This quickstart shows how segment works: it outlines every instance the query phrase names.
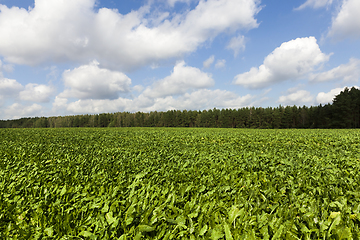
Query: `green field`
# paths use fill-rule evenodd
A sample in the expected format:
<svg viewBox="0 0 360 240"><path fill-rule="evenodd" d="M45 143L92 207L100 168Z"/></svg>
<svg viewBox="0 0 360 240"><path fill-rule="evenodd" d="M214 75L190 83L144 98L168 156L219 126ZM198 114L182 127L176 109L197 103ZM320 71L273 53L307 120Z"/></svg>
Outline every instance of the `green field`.
<svg viewBox="0 0 360 240"><path fill-rule="evenodd" d="M272 130L161 128L73 128L69 129L0 129L0 239L227 239L360 239L360 130Z"/></svg>

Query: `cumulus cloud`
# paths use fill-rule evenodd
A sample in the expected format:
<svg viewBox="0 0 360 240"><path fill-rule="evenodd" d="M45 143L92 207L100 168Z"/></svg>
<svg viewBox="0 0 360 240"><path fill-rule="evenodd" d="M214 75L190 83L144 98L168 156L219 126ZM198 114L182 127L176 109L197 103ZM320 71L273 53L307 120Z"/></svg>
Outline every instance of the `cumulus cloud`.
<svg viewBox="0 0 360 240"><path fill-rule="evenodd" d="M112 99L79 98L79 95L71 95L71 97L77 97L79 100L72 100L69 95L62 93L58 95L53 103L53 112L63 112L66 114L76 114L127 111L132 112L141 111L145 112L154 111L164 111L172 109L205 109L217 107L220 108L237 108L250 105L255 97L251 95L240 96L232 92L224 90L211 90L206 88L214 86L214 81L210 74L203 72L198 68L187 66L183 60L176 64L170 75L155 82L143 90L143 87L139 85L133 87L132 90L142 92L136 97L131 98L119 97ZM95 64L85 66L99 67ZM91 89L92 95L97 95ZM71 89L73 91L75 87L73 85ZM77 78L81 83L81 78Z"/></svg>
<svg viewBox="0 0 360 240"><path fill-rule="evenodd" d="M179 98L177 99L172 99L173 103L170 105L175 109L208 109L216 107L217 108L239 108L251 105L251 103L255 96L248 94L244 96L239 96L233 92L218 89L214 90L202 89L191 93L187 93Z"/></svg>
<svg viewBox="0 0 360 240"><path fill-rule="evenodd" d="M130 89L131 79L121 72L113 71L99 67L99 63L97 61L93 61L93 62L87 65L83 65L79 67L72 70L66 70L63 74L63 80L66 88L63 92L59 94L59 97L64 98L93 99L117 99L120 93L128 92Z"/></svg>
<svg viewBox="0 0 360 240"><path fill-rule="evenodd" d="M56 96L54 102L52 103L53 107L53 111L55 112L59 112L58 111L66 108L67 107L68 99L66 98L61 97L57 96Z"/></svg>
<svg viewBox="0 0 360 240"><path fill-rule="evenodd" d="M245 50L245 37L241 35L240 36L232 38L227 46L227 49L230 49L234 51L234 56L236 57L239 53L241 51Z"/></svg>
<svg viewBox="0 0 360 240"><path fill-rule="evenodd" d="M51 97L55 90L53 87L45 85L39 84L30 83L26 85L24 90L19 93L20 99L26 101L39 102L45 103L50 101L50 97Z"/></svg>
<svg viewBox="0 0 360 240"><path fill-rule="evenodd" d="M360 0L343 0L343 2L339 12L336 17L332 21L332 25L328 34L328 36L333 37L337 39L352 38L360 38Z"/></svg>
<svg viewBox="0 0 360 240"><path fill-rule="evenodd" d="M310 7L316 9L323 7L328 6L332 4L333 0L307 0L307 1L297 8L294 9L297 10L301 10L307 7Z"/></svg>
<svg viewBox="0 0 360 240"><path fill-rule="evenodd" d="M6 102L9 98L16 98L21 90L23 90L23 86L15 80L13 79L4 78L4 77L1 70L2 70L2 63L0 60L0 118L9 118L9 117L4 115L4 111L3 107Z"/></svg>
<svg viewBox="0 0 360 240"><path fill-rule="evenodd" d="M336 95L337 95L346 88L346 86L342 88L337 88L333 89L328 92L327 93L323 92L318 93L317 97L316 98L316 102L319 104L324 104L331 103ZM356 86L354 87L360 89L358 88L360 87Z"/></svg>
<svg viewBox="0 0 360 240"><path fill-rule="evenodd" d="M306 38L299 38L283 43L270 54L265 59L262 65L257 68L255 67L251 68L250 71L237 75L234 80L234 84L241 85L250 88L263 88L275 83L282 82L288 80L296 80L312 72L316 67L329 60L330 55L322 53L318 45L315 37L308 37Z"/></svg>
<svg viewBox="0 0 360 240"><path fill-rule="evenodd" d="M42 106L38 104L35 103L31 105L23 105L19 103L15 103L5 108L4 111L5 119L18 119L24 117L42 116Z"/></svg>
<svg viewBox="0 0 360 240"><path fill-rule="evenodd" d="M298 90L298 91L290 93L291 94L281 96L279 97L278 102L279 102L286 105L300 105L306 103L312 103L314 99L314 98L311 94L311 93L305 90Z"/></svg>
<svg viewBox="0 0 360 240"><path fill-rule="evenodd" d="M222 103L230 107L234 105L243 103L250 95L242 98L231 92L217 90L208 92L205 88L210 87L214 85L214 81L210 74L203 72L198 68L187 66L183 60L176 64L170 75L157 81L143 90L142 85L137 85L131 88L141 93L136 97L130 98L118 97L114 98L104 97L112 95L112 90L116 87L110 87L113 78L109 77L98 77L100 71L104 71L108 74L114 75L118 74L108 70L100 69L97 62L77 68L71 71L69 70L64 73L64 81L68 89L56 96L53 105L53 112L62 112L66 114L76 114L127 111L139 111L168 110L177 105L181 110L184 105L194 110L198 104L203 105L209 100L209 106L215 102L218 105ZM125 81L126 86L131 83ZM78 98L74 102L71 98ZM216 96L217 93L221 95ZM97 98L94 96L101 96Z"/></svg>
<svg viewBox="0 0 360 240"><path fill-rule="evenodd" d="M95 0L62 1L36 0L34 9L29 8L28 10L16 7L9 8L0 4L0 35L8 37L0 39L0 54L3 55L8 62L30 65L48 60L58 60L81 54L81 48L85 46L88 24L91 17L91 10Z"/></svg>
<svg viewBox="0 0 360 240"><path fill-rule="evenodd" d="M218 59L215 65L215 68L221 68L225 67L226 61L225 59L220 59L219 61Z"/></svg>
<svg viewBox="0 0 360 240"><path fill-rule="evenodd" d="M212 56L211 56L203 62L203 67L206 68L210 68L210 67L214 62L215 58L213 54Z"/></svg>
<svg viewBox="0 0 360 240"><path fill-rule="evenodd" d="M251 105L255 97L249 94L244 96L239 96L232 92L224 90L218 90L201 89L190 93L186 93L176 98L172 96L167 96L159 98L150 99L145 97L142 95L134 99L119 98L112 100L107 99L97 100L88 99L75 101L68 104L66 106L67 111L74 114L91 113L126 111L133 112L140 111L144 112L157 111L165 111L175 109L182 109L193 110L219 108L239 108Z"/></svg>
<svg viewBox="0 0 360 240"><path fill-rule="evenodd" d="M78 114L89 113L93 114L98 113L109 112L128 111L125 109L129 109L129 104L133 103L131 99L121 98L120 98L112 100L108 99L101 99L97 100L91 99L80 100L73 102L69 103L66 108L66 110L72 113Z"/></svg>
<svg viewBox="0 0 360 240"><path fill-rule="evenodd" d="M4 78L0 76L0 95L5 96L13 96L18 94L23 88L23 86L15 80L14 79L10 79Z"/></svg>
<svg viewBox="0 0 360 240"><path fill-rule="evenodd" d="M94 8L95 0L65 0L61 1L47 0L36 0L34 8L26 9L14 7L10 8L0 4L0 36L7 36L0 39L0 54L10 63L33 65L49 61L75 61L84 64L90 59L98 59L103 65L109 65L121 69L128 69L170 58L176 58L195 50L205 42L212 39L222 32L256 28L258 24L254 17L260 10L260 0L216 0L200 1L194 9L181 13L174 14L160 13L155 16L151 15L151 7L145 6L137 10L124 15L113 9L101 8L97 12Z"/></svg>
<svg viewBox="0 0 360 240"><path fill-rule="evenodd" d="M349 81L353 81L355 82L359 80L360 76L360 59L352 58L351 58L347 64L343 64L328 71L316 74L311 74L310 79L310 80L319 82L323 82L337 80Z"/></svg>
<svg viewBox="0 0 360 240"><path fill-rule="evenodd" d="M142 94L147 97L153 98L166 97L164 96L183 94L188 91L193 89L197 89L206 88L214 85L214 81L210 74L202 72L200 69L194 67L186 66L185 62L181 61L175 65L173 71L170 76L168 76L156 82L151 86L146 88Z"/></svg>

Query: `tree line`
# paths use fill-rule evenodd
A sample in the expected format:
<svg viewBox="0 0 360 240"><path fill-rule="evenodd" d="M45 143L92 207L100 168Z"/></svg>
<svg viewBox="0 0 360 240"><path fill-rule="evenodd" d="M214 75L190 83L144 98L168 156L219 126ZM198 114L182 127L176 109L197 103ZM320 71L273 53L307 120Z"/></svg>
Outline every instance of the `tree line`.
<svg viewBox="0 0 360 240"><path fill-rule="evenodd" d="M214 109L199 111L175 110L171 110L164 112L159 112L155 111L147 113L140 112L132 113L127 112L107 113L88 115L24 118L13 120L0 120L0 128L50 128L73 127L197 127L230 128L360 128L360 90L354 87L350 89L345 88L340 94L336 95L331 104L307 107L288 106L270 107L266 108L258 107L248 107L236 109Z"/></svg>

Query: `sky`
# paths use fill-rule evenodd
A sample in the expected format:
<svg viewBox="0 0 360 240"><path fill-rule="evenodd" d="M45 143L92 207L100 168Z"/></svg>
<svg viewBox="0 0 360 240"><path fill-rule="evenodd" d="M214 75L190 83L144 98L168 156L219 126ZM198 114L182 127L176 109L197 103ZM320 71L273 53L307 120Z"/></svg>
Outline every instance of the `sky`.
<svg viewBox="0 0 360 240"><path fill-rule="evenodd" d="M346 87L359 86L360 70L360 0L130 0L123 1L107 0L0 0L0 119L14 119L26 117L56 116L122 112L143 112L175 110L198 110L230 108L234 109L246 107L315 106L328 103Z"/></svg>

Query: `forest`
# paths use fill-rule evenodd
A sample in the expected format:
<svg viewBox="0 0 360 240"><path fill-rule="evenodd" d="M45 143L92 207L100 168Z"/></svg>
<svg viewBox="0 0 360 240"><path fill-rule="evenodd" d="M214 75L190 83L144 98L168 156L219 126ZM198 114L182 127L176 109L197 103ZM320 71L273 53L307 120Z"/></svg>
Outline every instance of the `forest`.
<svg viewBox="0 0 360 240"><path fill-rule="evenodd" d="M354 87L350 88L346 88L333 98L333 102L325 105L313 106L309 107L305 106L279 106L274 108L270 107L265 108L259 107L248 107L236 109L213 109L200 111L184 110L171 110L164 112L158 112L156 111L147 113L139 112L134 113L126 112L107 113L88 115L63 116L45 117L24 118L12 120L0 120L0 128L50 128L73 127L196 127L219 128L262 128L266 129L303 128L360 128L360 90Z"/></svg>

